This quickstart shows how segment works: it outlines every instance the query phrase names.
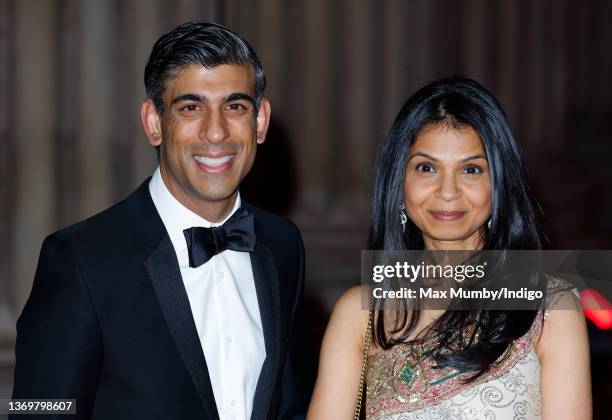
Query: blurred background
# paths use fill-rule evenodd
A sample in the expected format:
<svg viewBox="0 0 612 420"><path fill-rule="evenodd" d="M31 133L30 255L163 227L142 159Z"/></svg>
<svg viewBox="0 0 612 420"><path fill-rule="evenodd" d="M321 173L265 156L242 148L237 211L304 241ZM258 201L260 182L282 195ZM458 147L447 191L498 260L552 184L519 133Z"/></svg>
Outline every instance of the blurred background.
<svg viewBox="0 0 612 420"><path fill-rule="evenodd" d="M159 36L187 19L215 20L244 35L257 51L267 74L273 119L267 142L259 148L256 165L242 189L247 200L293 219L302 230L307 254L306 300L313 344L317 349L333 303L345 289L360 281L360 251L366 243L375 153L396 113L409 95L427 82L443 76L462 75L476 79L495 94L506 111L524 151L532 185L544 209L552 249L612 249L612 3L606 0L575 1L565 0L413 0L409 1L325 0L293 1L273 0L0 0L0 271L0 398L10 395L14 357L15 322L29 293L42 240L47 234L96 213L123 198L155 170L157 156L142 134L138 109L144 96L143 70L152 45ZM612 333L589 323L596 418L607 418L612 394Z"/></svg>

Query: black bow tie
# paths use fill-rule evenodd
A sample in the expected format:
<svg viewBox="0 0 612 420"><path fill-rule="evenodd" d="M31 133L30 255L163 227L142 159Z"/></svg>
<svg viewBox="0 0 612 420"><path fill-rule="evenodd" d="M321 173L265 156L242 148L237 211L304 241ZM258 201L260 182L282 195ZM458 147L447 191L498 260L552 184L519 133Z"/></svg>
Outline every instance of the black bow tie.
<svg viewBox="0 0 612 420"><path fill-rule="evenodd" d="M202 227L191 227L183 231L187 242L189 257L189 265L193 268L198 267L206 262L215 255L222 252L227 249L236 251L253 252L255 244L254 222L253 215L241 206L222 226L208 228Z"/></svg>

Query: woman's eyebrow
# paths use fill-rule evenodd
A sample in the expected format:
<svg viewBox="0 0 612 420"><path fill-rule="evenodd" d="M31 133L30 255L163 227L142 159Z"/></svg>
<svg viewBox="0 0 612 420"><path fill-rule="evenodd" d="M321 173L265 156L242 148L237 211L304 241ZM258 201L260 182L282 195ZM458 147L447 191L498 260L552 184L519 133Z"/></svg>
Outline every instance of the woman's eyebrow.
<svg viewBox="0 0 612 420"><path fill-rule="evenodd" d="M469 156L463 159L462 158L462 162L464 162L475 159L479 159L481 158L487 160L486 155L482 154L478 154L470 156Z"/></svg>
<svg viewBox="0 0 612 420"><path fill-rule="evenodd" d="M416 152L415 152L410 156L408 160L409 160L417 156L422 156L434 161L438 161L439 159L436 158L431 155L428 154L423 152L418 151Z"/></svg>
<svg viewBox="0 0 612 420"><path fill-rule="evenodd" d="M439 159L429 154L422 152L418 151L416 152L415 152L410 156L408 160L412 159L414 157L419 156L427 158L433 161L438 161ZM480 154L471 155L462 159L461 158L461 162L465 162L470 160L479 159L481 158L487 160L486 155L479 153Z"/></svg>

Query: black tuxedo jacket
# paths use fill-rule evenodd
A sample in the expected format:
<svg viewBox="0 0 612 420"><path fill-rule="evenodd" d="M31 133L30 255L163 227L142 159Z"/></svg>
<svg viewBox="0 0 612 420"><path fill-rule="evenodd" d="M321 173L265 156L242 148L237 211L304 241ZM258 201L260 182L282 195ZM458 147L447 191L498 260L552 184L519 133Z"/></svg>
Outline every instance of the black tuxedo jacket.
<svg viewBox="0 0 612 420"><path fill-rule="evenodd" d="M218 419L218 415L206 364L173 246L150 196L147 180L126 199L100 214L49 236L44 241L31 294L17 324L16 365L13 398L76 398L77 418L114 419ZM266 355L254 396L252 419L303 418L311 394L315 371L305 334L302 304L304 270L303 245L297 228L282 218L244 203L254 215L257 242L251 260L264 335Z"/></svg>

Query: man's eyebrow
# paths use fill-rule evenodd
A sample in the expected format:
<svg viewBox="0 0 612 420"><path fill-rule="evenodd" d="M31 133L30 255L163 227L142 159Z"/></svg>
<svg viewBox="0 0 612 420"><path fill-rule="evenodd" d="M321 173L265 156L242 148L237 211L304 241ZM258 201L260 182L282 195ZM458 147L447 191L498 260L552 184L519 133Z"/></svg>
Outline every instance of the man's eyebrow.
<svg viewBox="0 0 612 420"><path fill-rule="evenodd" d="M241 92L235 92L237 93L233 93L226 97L226 102L228 102L240 100L246 100L250 102L254 106L256 105L254 99L249 95L245 93Z"/></svg>
<svg viewBox="0 0 612 420"><path fill-rule="evenodd" d="M186 93L176 97L172 100L171 105L182 101L186 101L206 102L207 98L203 96L197 94L191 93ZM255 100L249 95L245 93L241 92L236 92L231 94L224 98L224 102L228 102L240 100L246 100L252 103L253 106L255 106Z"/></svg>
<svg viewBox="0 0 612 420"><path fill-rule="evenodd" d="M203 102L207 99L204 97L196 94L190 93L185 93L187 94L183 94L176 97L172 100L171 105L172 105L179 102L187 100L201 102Z"/></svg>

